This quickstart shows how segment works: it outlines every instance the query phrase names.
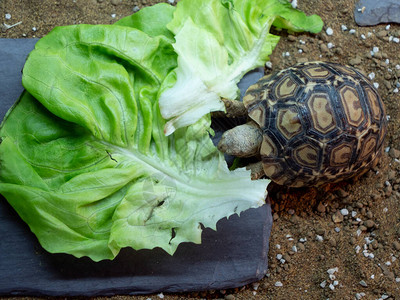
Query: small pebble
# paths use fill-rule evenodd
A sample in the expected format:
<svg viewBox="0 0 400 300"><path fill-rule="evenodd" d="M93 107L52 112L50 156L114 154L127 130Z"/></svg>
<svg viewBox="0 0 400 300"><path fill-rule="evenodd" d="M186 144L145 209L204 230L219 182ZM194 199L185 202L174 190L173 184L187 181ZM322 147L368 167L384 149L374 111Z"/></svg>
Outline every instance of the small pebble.
<svg viewBox="0 0 400 300"><path fill-rule="evenodd" d="M283 260L289 263L291 262L291 258L289 254L284 254L283 256Z"/></svg>
<svg viewBox="0 0 400 300"><path fill-rule="evenodd" d="M361 63L362 61L361 57L360 56L356 56L356 57L349 60L349 63L352 65L357 65Z"/></svg>
<svg viewBox="0 0 400 300"><path fill-rule="evenodd" d="M335 212L332 216L332 221L335 223L339 223L343 222L343 214L342 214L339 211Z"/></svg>
<svg viewBox="0 0 400 300"><path fill-rule="evenodd" d="M305 251L305 247L303 243L299 243L298 242L297 247L300 251Z"/></svg>
<svg viewBox="0 0 400 300"><path fill-rule="evenodd" d="M360 293L356 293L356 299L359 300L366 295L366 294L362 292Z"/></svg>
<svg viewBox="0 0 400 300"><path fill-rule="evenodd" d="M326 34L329 36L333 35L333 29L330 27L329 26L326 30Z"/></svg>
<svg viewBox="0 0 400 300"><path fill-rule="evenodd" d="M358 231L359 230L362 232L367 230L368 228L365 226L364 225L360 225L359 228L357 231L357 235L358 233Z"/></svg>
<svg viewBox="0 0 400 300"><path fill-rule="evenodd" d="M345 209L341 209L340 212L343 216L347 216L349 213L348 209L344 208Z"/></svg>
<svg viewBox="0 0 400 300"><path fill-rule="evenodd" d="M386 26L385 29L388 30L390 29L391 25L390 24Z"/></svg>
<svg viewBox="0 0 400 300"><path fill-rule="evenodd" d="M372 80L375 78L375 73L374 72L370 72L372 73L368 74L369 79Z"/></svg>
<svg viewBox="0 0 400 300"><path fill-rule="evenodd" d="M389 156L393 158L400 158L400 150L393 148L391 148L389 152Z"/></svg>
<svg viewBox="0 0 400 300"><path fill-rule="evenodd" d="M327 45L323 44L321 44L320 47L322 52L328 52L328 48Z"/></svg>
<svg viewBox="0 0 400 300"><path fill-rule="evenodd" d="M324 228L320 227L316 227L315 230L317 235L321 235L321 236L325 234L325 232Z"/></svg>
<svg viewBox="0 0 400 300"><path fill-rule="evenodd" d="M268 69L272 69L272 65L271 61L267 61L265 64L265 65Z"/></svg>
<svg viewBox="0 0 400 300"><path fill-rule="evenodd" d="M398 251L400 251L400 242L398 241L394 241L393 244L394 249Z"/></svg>
<svg viewBox="0 0 400 300"><path fill-rule="evenodd" d="M317 241L322 242L324 239L322 236L318 235L317 234L316 239Z"/></svg>
<svg viewBox="0 0 400 300"><path fill-rule="evenodd" d="M321 282L320 285L321 288L325 288L327 283L325 279L324 281Z"/></svg>
<svg viewBox="0 0 400 300"><path fill-rule="evenodd" d="M356 32L356 30L354 29L350 29L349 32L351 34L355 34Z"/></svg>
<svg viewBox="0 0 400 300"><path fill-rule="evenodd" d="M317 207L317 211L321 213L325 213L326 209L325 205L321 202L320 202Z"/></svg>
<svg viewBox="0 0 400 300"><path fill-rule="evenodd" d="M346 25L342 24L341 27L342 32L343 31L347 31L348 29Z"/></svg>
<svg viewBox="0 0 400 300"><path fill-rule="evenodd" d="M373 85L377 90L379 87L379 83L375 82L374 81Z"/></svg>
<svg viewBox="0 0 400 300"><path fill-rule="evenodd" d="M361 286L366 287L368 286L366 282L363 280L362 279L359 283Z"/></svg>
<svg viewBox="0 0 400 300"><path fill-rule="evenodd" d="M258 282L256 282L252 284L252 286L254 290L258 290L260 283Z"/></svg>
<svg viewBox="0 0 400 300"><path fill-rule="evenodd" d="M116 14L114 13L110 15L112 16L110 17L115 18L116 16Z"/></svg>
<svg viewBox="0 0 400 300"><path fill-rule="evenodd" d="M378 32L377 31L376 36L381 38L386 37L388 33L386 32L388 31L382 30Z"/></svg>
<svg viewBox="0 0 400 300"><path fill-rule="evenodd" d="M361 39L365 40L366 38L367 37L363 34L361 34L360 38L361 36Z"/></svg>
<svg viewBox="0 0 400 300"><path fill-rule="evenodd" d="M374 227L375 226L375 222L371 220L368 220L364 222L365 227L369 228L369 229Z"/></svg>
<svg viewBox="0 0 400 300"><path fill-rule="evenodd" d="M277 287L282 287L283 286L282 282L278 281L277 282L276 281L274 285Z"/></svg>
<svg viewBox="0 0 400 300"><path fill-rule="evenodd" d="M37 28L36 27L32 27L32 31L37 31Z"/></svg>
<svg viewBox="0 0 400 300"><path fill-rule="evenodd" d="M140 7L136 5L136 6L133 7L133 12L138 12L140 9Z"/></svg>
<svg viewBox="0 0 400 300"><path fill-rule="evenodd" d="M330 41L327 45L328 49L330 49L334 47L334 46Z"/></svg>
<svg viewBox="0 0 400 300"><path fill-rule="evenodd" d="M343 189L341 187L338 191L337 189L337 194L340 198L344 198L350 195L349 194L349 193Z"/></svg>
<svg viewBox="0 0 400 300"><path fill-rule="evenodd" d="M333 267L335 268L328 269L327 272L329 275L332 275L336 272L338 272L338 267Z"/></svg>
<svg viewBox="0 0 400 300"><path fill-rule="evenodd" d="M11 18L11 14L7 13L5 15L5 19L8 20L12 19Z"/></svg>
<svg viewBox="0 0 400 300"><path fill-rule="evenodd" d="M396 37L394 37L393 40L393 42L398 43L400 43L400 39Z"/></svg>

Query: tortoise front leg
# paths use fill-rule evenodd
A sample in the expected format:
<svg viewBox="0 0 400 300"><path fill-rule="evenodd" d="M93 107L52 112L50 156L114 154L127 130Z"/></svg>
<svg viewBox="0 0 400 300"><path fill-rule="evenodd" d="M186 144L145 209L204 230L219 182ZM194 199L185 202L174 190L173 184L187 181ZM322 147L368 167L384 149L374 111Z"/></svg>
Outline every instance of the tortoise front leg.
<svg viewBox="0 0 400 300"><path fill-rule="evenodd" d="M259 162L253 163L246 166L246 169L251 171L251 178L252 180L256 180L261 178L266 175L265 174L263 167L263 164L260 160Z"/></svg>
<svg viewBox="0 0 400 300"><path fill-rule="evenodd" d="M226 110L226 116L229 117L242 117L247 115L247 111L245 106L244 106L243 102L237 100L233 100L225 99L223 97L222 101L224 102Z"/></svg>

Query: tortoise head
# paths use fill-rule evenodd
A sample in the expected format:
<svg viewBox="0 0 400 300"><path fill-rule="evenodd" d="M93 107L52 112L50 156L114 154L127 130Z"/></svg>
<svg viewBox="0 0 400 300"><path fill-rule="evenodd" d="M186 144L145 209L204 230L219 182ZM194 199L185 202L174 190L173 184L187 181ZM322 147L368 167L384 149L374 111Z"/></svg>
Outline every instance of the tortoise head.
<svg viewBox="0 0 400 300"><path fill-rule="evenodd" d="M245 124L237 126L227 131L223 134L221 139L218 144L218 149L224 153L238 157L250 157L258 154L262 141L262 132L260 128L255 122L250 122Z"/></svg>

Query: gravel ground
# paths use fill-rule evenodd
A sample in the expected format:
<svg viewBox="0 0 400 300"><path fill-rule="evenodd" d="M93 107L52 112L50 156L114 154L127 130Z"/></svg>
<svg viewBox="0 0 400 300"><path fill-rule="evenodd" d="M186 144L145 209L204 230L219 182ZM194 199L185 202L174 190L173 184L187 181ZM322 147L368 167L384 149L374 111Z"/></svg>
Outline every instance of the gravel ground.
<svg viewBox="0 0 400 300"><path fill-rule="evenodd" d="M251 285L230 290L197 292L181 294L163 294L134 297L118 296L114 299L186 299L190 298L267 299L400 299L400 110L400 42L400 24L384 24L371 27L357 27L352 14L356 0L297 0L299 8L307 13L320 15L325 23L324 31L316 35L305 34L291 35L286 32L277 33L283 37L271 57L271 63L266 69L267 74L299 62L317 60L327 60L352 65L362 70L371 80L378 89L386 105L389 121L389 130L385 145L385 152L379 165L359 179L328 186L323 189L313 189L289 190L272 184L269 188L274 220L269 254L270 270L264 279ZM82 23L111 23L143 7L160 1L82 0L57 1L53 0L2 0L0 4L0 21L8 25L19 24L11 28L3 27L0 37L6 38L43 37L55 26Z"/></svg>

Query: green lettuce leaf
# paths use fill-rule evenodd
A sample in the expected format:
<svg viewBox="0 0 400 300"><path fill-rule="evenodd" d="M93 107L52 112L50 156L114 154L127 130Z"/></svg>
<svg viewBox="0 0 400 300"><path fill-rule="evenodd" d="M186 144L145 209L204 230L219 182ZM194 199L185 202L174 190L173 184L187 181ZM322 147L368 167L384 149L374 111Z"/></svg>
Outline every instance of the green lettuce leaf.
<svg viewBox="0 0 400 300"><path fill-rule="evenodd" d="M304 13L292 8L286 0L203 0L193 1L183 0L178 3L172 20L167 26L175 35L175 42L173 46L178 56L178 66L165 82L163 86L159 102L162 116L168 121L164 130L167 135L172 133L178 128L192 124L211 111L224 111L224 105L220 98L237 99L239 94L237 84L244 74L253 69L264 65L280 38L269 33L272 25L296 31L304 31L317 32L322 29L322 20L317 16L307 17Z"/></svg>
<svg viewBox="0 0 400 300"><path fill-rule="evenodd" d="M164 37L168 39L172 43L174 40L174 36L172 32L168 30L166 26L172 20L175 7L171 5L164 3L159 3L154 5L143 8L137 12L133 14L123 18L114 23L115 25L126 26L130 27L135 28L147 34L152 37Z"/></svg>
<svg viewBox="0 0 400 300"><path fill-rule="evenodd" d="M201 225L215 229L219 219L263 204L268 180L251 181L249 172L242 168L230 173L223 157L210 140L210 116L206 115L188 127L177 130L168 137L164 135L165 120L161 116L158 103L160 88L166 77L177 65L177 57L167 35L160 31L152 36L132 27L133 22L123 25L82 25L57 28L37 43L35 49L29 56L23 71L23 85L27 90L7 115L0 130L0 192L30 227L44 248L53 253L69 253L78 257L87 256L96 261L114 258L123 247L131 247L138 250L160 247L172 255L181 242L201 243Z"/></svg>

